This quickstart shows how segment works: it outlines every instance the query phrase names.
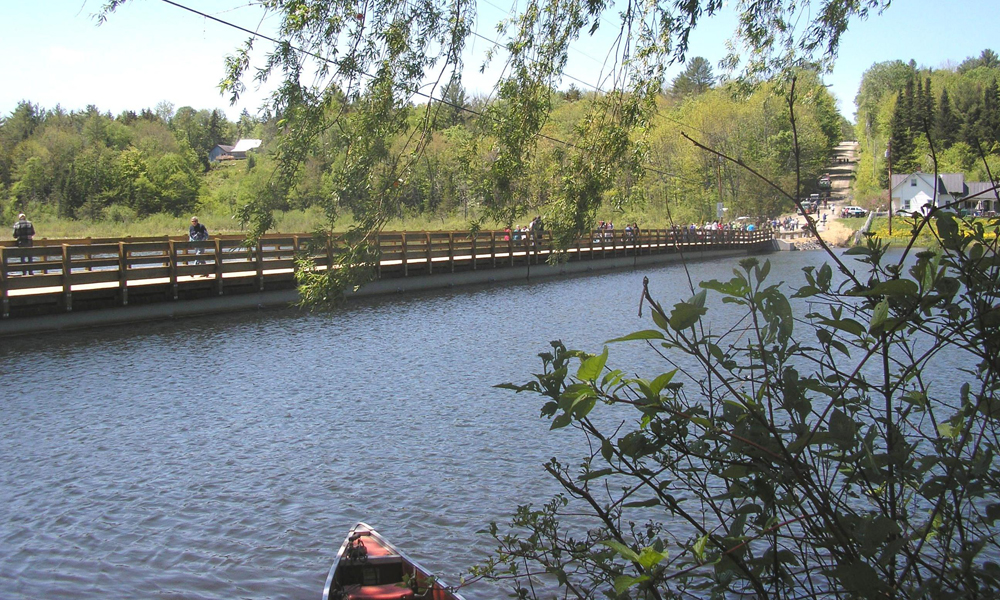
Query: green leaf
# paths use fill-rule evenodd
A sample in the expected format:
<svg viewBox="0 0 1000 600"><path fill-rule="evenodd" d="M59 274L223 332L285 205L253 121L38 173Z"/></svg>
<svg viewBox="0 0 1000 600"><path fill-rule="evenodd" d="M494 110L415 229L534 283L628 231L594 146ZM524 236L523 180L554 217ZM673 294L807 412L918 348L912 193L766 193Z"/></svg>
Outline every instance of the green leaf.
<svg viewBox="0 0 1000 600"><path fill-rule="evenodd" d="M629 547L615 540L604 540L598 543L614 550L618 554L627 560L638 563L639 559L639 555Z"/></svg>
<svg viewBox="0 0 1000 600"><path fill-rule="evenodd" d="M553 421L549 429L552 430L563 428L569 425L572 421L572 415L569 413L562 413L553 419Z"/></svg>
<svg viewBox="0 0 1000 600"><path fill-rule="evenodd" d="M674 309L671 313L669 321L669 326L676 331L681 331L689 328L696 324L701 317L707 312L707 308L697 306L693 304L683 302L674 305Z"/></svg>
<svg viewBox="0 0 1000 600"><path fill-rule="evenodd" d="M705 554L704 550L708 540L708 536L707 534L700 537L694 544L692 549L694 554L696 558L699 562L705 562Z"/></svg>
<svg viewBox="0 0 1000 600"><path fill-rule="evenodd" d="M703 289L695 294L688 302L688 303L700 308L704 308L707 296L707 290Z"/></svg>
<svg viewBox="0 0 1000 600"><path fill-rule="evenodd" d="M865 327L857 321L847 318L849 319L819 319L820 324L840 330L856 336L861 336L865 335L866 331Z"/></svg>
<svg viewBox="0 0 1000 600"><path fill-rule="evenodd" d="M649 580L649 576L643 575L638 577L634 577L626 575L620 575L615 578L614 583L615 590L618 595L625 593L630 588L639 583Z"/></svg>
<svg viewBox="0 0 1000 600"><path fill-rule="evenodd" d="M660 311L653 309L652 312L652 316L654 323L664 331L668 330L670 326L668 321Z"/></svg>
<svg viewBox="0 0 1000 600"><path fill-rule="evenodd" d="M640 331L634 332L625 336L612 339L605 342L606 343L613 343L638 340L661 340L665 339L663 333L657 330L644 330Z"/></svg>
<svg viewBox="0 0 1000 600"><path fill-rule="evenodd" d="M959 232L959 228L958 224L955 220L954 215L945 212L940 214L937 218L937 226L939 234L943 241L947 245L953 245L957 240Z"/></svg>
<svg viewBox="0 0 1000 600"><path fill-rule="evenodd" d="M881 282L872 289L865 295L882 295L893 296L916 295L919 291L918 285L913 281L906 279L895 279Z"/></svg>
<svg viewBox="0 0 1000 600"><path fill-rule="evenodd" d="M603 439L601 446L601 454L605 461L610 462L612 458L613 454L613 447L609 439Z"/></svg>
<svg viewBox="0 0 1000 600"><path fill-rule="evenodd" d="M659 552L651 547L647 547L642 549L641 553L640 553L638 562L643 568L648 569L658 564L667 558L669 554Z"/></svg>
<svg viewBox="0 0 1000 600"><path fill-rule="evenodd" d="M653 393L658 395L667 384L668 385L678 371L675 369L667 373L662 374L656 377L649 385L650 388Z"/></svg>
<svg viewBox="0 0 1000 600"><path fill-rule="evenodd" d="M876 306L874 310L872 319L869 328L869 333L874 333L882 330L882 329L888 316L889 305L887 300L883 298Z"/></svg>
<svg viewBox="0 0 1000 600"><path fill-rule="evenodd" d="M962 430L962 426L956 426L946 422L942 422L937 425L937 431L941 437L948 438L953 440L957 439Z"/></svg>
<svg viewBox="0 0 1000 600"><path fill-rule="evenodd" d="M659 499L655 498L651 498L646 500L625 503L622 507L629 508L644 508L656 506L660 505Z"/></svg>
<svg viewBox="0 0 1000 600"><path fill-rule="evenodd" d="M590 471L580 476L579 481L588 481L599 478L604 477L613 473L613 470L609 468L599 470L595 471Z"/></svg>
<svg viewBox="0 0 1000 600"><path fill-rule="evenodd" d="M577 378L583 381L595 381L601 374L608 358L608 349L605 345L603 352L598 355L592 356L582 361L579 369L577 373Z"/></svg>

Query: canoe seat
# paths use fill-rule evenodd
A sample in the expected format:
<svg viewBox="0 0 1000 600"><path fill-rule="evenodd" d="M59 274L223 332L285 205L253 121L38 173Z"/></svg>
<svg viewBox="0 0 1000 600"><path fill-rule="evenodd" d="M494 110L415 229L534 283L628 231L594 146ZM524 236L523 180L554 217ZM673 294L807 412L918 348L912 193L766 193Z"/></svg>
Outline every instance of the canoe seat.
<svg viewBox="0 0 1000 600"><path fill-rule="evenodd" d="M346 588L348 600L411 600L415 597L413 591L406 587L396 584L384 584L382 585L350 586Z"/></svg>

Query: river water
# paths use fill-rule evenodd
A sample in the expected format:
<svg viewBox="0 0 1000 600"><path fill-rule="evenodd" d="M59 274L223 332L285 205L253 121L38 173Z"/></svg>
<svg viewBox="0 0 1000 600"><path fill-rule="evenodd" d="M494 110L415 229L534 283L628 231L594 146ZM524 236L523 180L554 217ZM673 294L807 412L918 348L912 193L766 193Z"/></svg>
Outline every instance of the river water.
<svg viewBox="0 0 1000 600"><path fill-rule="evenodd" d="M48 598L319 599L328 566L350 526L362 519L448 581L486 555L489 538L476 532L493 520L505 521L519 503L544 501L555 489L540 466L552 456L575 460L577 440L569 430L550 433L548 421L538 418L541 398L492 388L495 383L529 381L551 339L561 339L574 348L599 352L605 340L650 326L637 316L643 276L649 276L654 294L666 307L689 296L687 276L680 265L370 300L327 315L292 310L262 311L0 341L0 597L9 600ZM771 254L773 280L801 281L800 268L823 258L815 252ZM615 344L610 365L667 370L642 344ZM735 258L691 264L694 281L730 277ZM477 583L463 591L469 599L503 597L501 590Z"/></svg>

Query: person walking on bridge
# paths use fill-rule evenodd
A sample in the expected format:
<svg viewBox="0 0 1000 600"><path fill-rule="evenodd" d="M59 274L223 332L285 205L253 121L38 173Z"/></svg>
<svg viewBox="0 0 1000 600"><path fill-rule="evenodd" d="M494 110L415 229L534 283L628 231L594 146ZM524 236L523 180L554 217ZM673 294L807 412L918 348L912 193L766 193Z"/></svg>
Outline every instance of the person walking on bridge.
<svg viewBox="0 0 1000 600"><path fill-rule="evenodd" d="M198 221L198 217L192 217L189 229L189 241L204 241L208 239L209 235L206 227ZM195 249L195 253L199 258L195 261L195 265L205 264L205 261L199 257L204 253L204 247L199 247Z"/></svg>
<svg viewBox="0 0 1000 600"><path fill-rule="evenodd" d="M33 247L33 238L35 231L31 222L27 220L25 214L21 213L18 217L18 221L13 225L13 236L16 242L17 247ZM21 262L32 262L32 258L30 255L26 257L22 257ZM27 274L32 275L34 271L28 271Z"/></svg>

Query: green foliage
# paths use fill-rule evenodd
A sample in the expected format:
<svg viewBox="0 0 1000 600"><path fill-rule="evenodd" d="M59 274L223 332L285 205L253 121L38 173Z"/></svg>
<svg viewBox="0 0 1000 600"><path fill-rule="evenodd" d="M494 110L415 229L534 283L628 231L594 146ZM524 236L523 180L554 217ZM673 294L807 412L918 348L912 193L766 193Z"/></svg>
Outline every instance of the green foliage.
<svg viewBox="0 0 1000 600"><path fill-rule="evenodd" d="M960 228L952 214L936 217L939 249L890 260L877 238L851 251L857 266L834 262L807 268L792 297L768 279L770 264L745 258L728 281L706 281L697 295L667 311L644 289L653 328L629 334L609 343L648 343L670 364L689 365L643 378L611 366L607 347L599 356L568 349L558 341L542 356L543 371L525 384L499 386L543 397L542 415L556 428L575 428L591 449L576 470L554 459L545 467L564 491L538 509L522 505L507 527L489 527L497 551L474 574L512 581L516 596L528 598L547 596L554 587L569 597L662 598L751 596L761 598L992 598L1000 589L994 562L998 488L997 437L1000 331L996 222ZM936 365L946 354L968 365L959 372L945 374ZM706 304L706 293L722 301Z"/></svg>

